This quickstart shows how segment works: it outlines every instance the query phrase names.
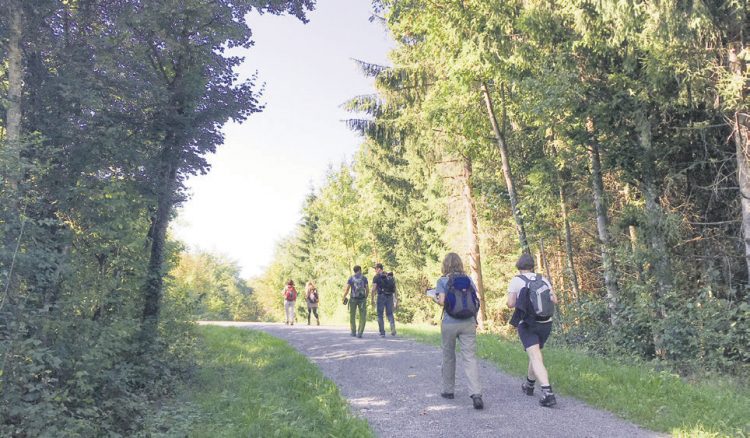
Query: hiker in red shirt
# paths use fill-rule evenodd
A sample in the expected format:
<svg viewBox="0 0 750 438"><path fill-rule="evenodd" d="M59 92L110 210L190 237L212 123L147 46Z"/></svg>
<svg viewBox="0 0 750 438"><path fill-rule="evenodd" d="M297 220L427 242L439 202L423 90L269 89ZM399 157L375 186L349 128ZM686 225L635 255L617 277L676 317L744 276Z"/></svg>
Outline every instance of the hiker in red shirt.
<svg viewBox="0 0 750 438"><path fill-rule="evenodd" d="M294 287L294 283L292 280L288 280L286 287L282 290L282 294L284 297L284 304L286 320L285 323L288 325L293 325L295 321L295 309L297 296L297 292Z"/></svg>

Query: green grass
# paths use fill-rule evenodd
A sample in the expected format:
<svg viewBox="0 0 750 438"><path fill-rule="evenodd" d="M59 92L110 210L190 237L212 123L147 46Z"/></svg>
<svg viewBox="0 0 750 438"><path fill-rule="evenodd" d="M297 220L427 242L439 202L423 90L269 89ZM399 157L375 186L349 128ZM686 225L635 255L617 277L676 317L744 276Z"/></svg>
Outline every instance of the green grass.
<svg viewBox="0 0 750 438"><path fill-rule="evenodd" d="M190 423L176 428L164 425L165 420L151 430L170 429L166 436L215 437L374 437L366 421L353 416L335 385L323 376L319 369L285 342L261 332L241 329L204 326L198 329L204 343L199 350L197 375L178 397L179 406L191 406L180 415L170 414L168 418L182 417L182 421Z"/></svg>
<svg viewBox="0 0 750 438"><path fill-rule="evenodd" d="M544 348L544 360L556 392L582 400L591 405L614 413L621 417L652 430L669 433L675 436L750 436L750 394L746 386L720 378L700 383L688 383L675 374L655 370L647 364L631 365L589 355L581 351L549 345ZM527 356L517 339L502 339L498 334L479 334L477 342L477 355L492 362L511 375L524 376L527 369ZM440 345L439 328L434 326L405 326L401 325L398 332L418 341L434 345Z"/></svg>

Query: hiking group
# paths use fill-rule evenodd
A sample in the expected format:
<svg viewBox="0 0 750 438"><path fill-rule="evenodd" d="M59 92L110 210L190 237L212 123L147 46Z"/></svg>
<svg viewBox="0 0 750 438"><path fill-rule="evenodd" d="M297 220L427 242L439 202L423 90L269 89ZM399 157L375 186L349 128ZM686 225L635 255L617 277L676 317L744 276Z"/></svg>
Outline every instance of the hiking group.
<svg viewBox="0 0 750 438"><path fill-rule="evenodd" d="M290 325L294 324L296 317L296 306L297 292L294 286L293 280L289 280L282 292L284 298L285 316L286 319L285 324ZM307 306L307 321L309 326L311 322L311 315L314 315L317 325L320 325L320 322L317 310L318 309L319 295L314 282L308 281L305 290L305 299Z"/></svg>
<svg viewBox="0 0 750 438"><path fill-rule="evenodd" d="M469 396L475 409L484 409L476 356L477 317L481 304L477 287L472 278L466 274L462 260L457 253L447 253L442 264L442 276L437 280L436 287L427 291L427 295L443 308L441 323L442 366L441 370L442 384L441 396L447 399L455 399L456 345L460 346L461 361L468 383ZM543 360L542 350L551 332L554 309L557 300L549 280L534 271L534 258L525 253L517 259L516 267L520 273L511 279L508 287L507 306L514 310L509 323L517 329L519 339L528 356L527 377L521 385L522 393L533 397L537 379L541 385L539 404L546 407L554 406L556 401ZM395 279L392 272L385 272L382 264L376 263L372 286L371 306L376 307L380 338L386 336L384 316L388 319L391 336L396 336L394 312L398 307L398 297ZM362 339L367 317L367 299L370 294L369 283L360 266L354 266L352 275L347 281L342 300L349 308L351 336ZM289 280L283 292L285 299L286 323L293 326L296 295L293 281ZM308 282L306 289L306 298L308 309L308 326L312 310L319 326L317 310L319 296L313 282Z"/></svg>

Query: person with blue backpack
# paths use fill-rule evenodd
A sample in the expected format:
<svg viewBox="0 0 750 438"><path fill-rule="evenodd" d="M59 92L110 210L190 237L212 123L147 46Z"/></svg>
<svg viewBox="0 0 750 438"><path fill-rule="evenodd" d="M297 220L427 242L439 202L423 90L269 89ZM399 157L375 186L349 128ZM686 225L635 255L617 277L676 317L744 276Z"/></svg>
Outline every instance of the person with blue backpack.
<svg viewBox="0 0 750 438"><path fill-rule="evenodd" d="M442 265L442 272L443 276L438 279L435 291L435 301L444 307L441 326L442 350L442 389L441 396L448 399L454 399L456 360L456 340L460 345L463 367L467 377L469 393L475 409L483 409L484 405L482 398L476 355L476 335L477 321L476 317L480 304L475 283L465 272L463 263L459 255L455 253L447 253Z"/></svg>
<svg viewBox="0 0 750 438"><path fill-rule="evenodd" d="M362 338L365 326L367 313L367 297L369 294L369 289L367 277L363 276L361 267L358 265L353 267L354 276L349 277L343 296L343 305L349 304L351 336L355 337ZM359 326L357 329L356 320L356 314L359 313ZM346 296L351 292L350 299Z"/></svg>
<svg viewBox="0 0 750 438"><path fill-rule="evenodd" d="M380 336L385 338L384 312L390 324L390 332L392 336L396 336L394 310L398 305L398 298L396 288L395 279L392 272L384 272L382 263L377 263L375 266L376 275L372 278L373 288L372 306L376 307L378 324ZM374 299L377 294L377 305Z"/></svg>
<svg viewBox="0 0 750 438"><path fill-rule="evenodd" d="M510 281L507 299L507 307L515 309L510 321L511 325L517 328L520 340L529 358L528 371L526 381L521 384L522 392L529 396L533 396L536 379L540 381L541 389L540 406L551 407L557 403L550 384L547 370L543 362L542 349L551 332L554 307L558 300L553 291L551 283L540 274L534 273L534 259L527 253L523 253L515 264L520 273Z"/></svg>

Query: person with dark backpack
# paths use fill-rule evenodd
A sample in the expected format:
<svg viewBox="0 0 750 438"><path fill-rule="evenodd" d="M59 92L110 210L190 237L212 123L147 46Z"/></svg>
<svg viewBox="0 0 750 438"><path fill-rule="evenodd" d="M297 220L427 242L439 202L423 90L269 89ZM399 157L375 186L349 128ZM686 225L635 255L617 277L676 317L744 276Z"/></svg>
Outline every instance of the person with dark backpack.
<svg viewBox="0 0 750 438"><path fill-rule="evenodd" d="M295 310L297 296L297 292L294 287L294 283L291 279L287 281L286 287L282 290L282 294L284 297L284 304L286 320L286 325L293 325L295 321L295 316L296 308Z"/></svg>
<svg viewBox="0 0 750 438"><path fill-rule="evenodd" d="M385 338L384 315L384 310L390 323L390 332L392 336L396 336L395 321L393 312L398 304L395 279L392 272L384 272L382 263L377 263L375 266L376 273L372 280L373 286L372 306L376 307L375 297L377 293L377 316L380 336Z"/></svg>
<svg viewBox="0 0 750 438"><path fill-rule="evenodd" d="M526 381L521 384L522 392L529 396L533 396L536 379L540 381L541 389L540 406L551 407L557 403L549 381L548 373L544 365L541 351L551 332L554 309L557 300L550 282L540 274L534 273L534 261L530 254L524 253L518 260L516 266L520 273L512 279L509 285L507 301L508 307L515 309L510 321L511 325L517 328L520 340L529 357L528 371Z"/></svg>
<svg viewBox="0 0 750 438"><path fill-rule="evenodd" d="M358 265L353 267L354 275L348 279L343 298L343 304L349 304L351 336L362 338L366 320L367 310L366 306L367 302L366 298L369 294L369 288L367 278L362 274L361 267ZM356 323L356 314L359 313L360 320L358 329ZM351 290L351 297L349 300L347 297Z"/></svg>
<svg viewBox="0 0 750 438"><path fill-rule="evenodd" d="M318 310L319 294L315 285L313 281L308 281L306 288L306 297L305 295L307 306L307 317L308 321L307 325L310 325L311 319L311 313L315 315L317 325L321 325L320 324L319 318L317 310Z"/></svg>
<svg viewBox="0 0 750 438"><path fill-rule="evenodd" d="M441 396L448 399L454 399L456 359L456 341L459 341L464 371L467 378L470 397L475 409L483 409L484 405L482 398L476 355L476 335L477 321L476 316L480 307L480 303L474 281L465 273L463 263L460 257L454 253L448 253L445 258L442 265L443 276L438 280L435 290L435 301L443 307L443 314L441 326L442 348L442 391Z"/></svg>

